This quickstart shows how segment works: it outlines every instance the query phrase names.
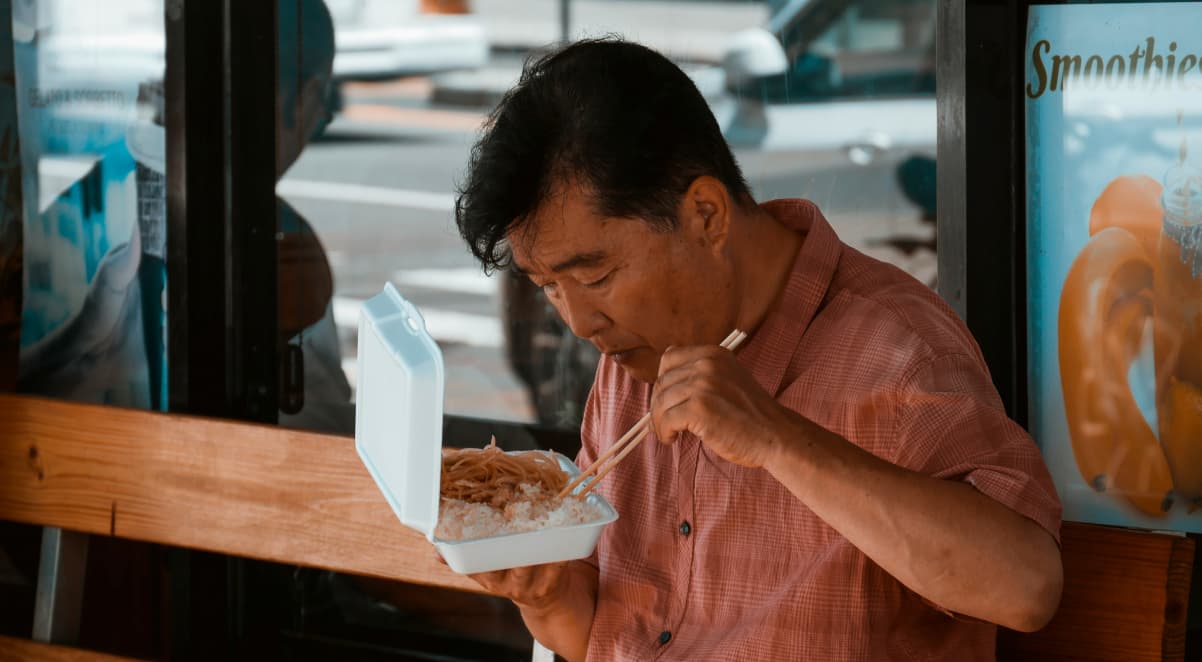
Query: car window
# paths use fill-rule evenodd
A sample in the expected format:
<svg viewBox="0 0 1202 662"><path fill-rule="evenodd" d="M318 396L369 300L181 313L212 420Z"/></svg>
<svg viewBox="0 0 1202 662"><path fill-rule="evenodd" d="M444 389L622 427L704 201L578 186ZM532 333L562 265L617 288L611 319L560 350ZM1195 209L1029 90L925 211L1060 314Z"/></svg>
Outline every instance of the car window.
<svg viewBox="0 0 1202 662"><path fill-rule="evenodd" d="M739 90L773 103L798 103L818 100L863 97L934 96L934 46L935 0L856 0L844 3L840 10L823 12L820 8L800 13L782 33L790 67L785 73L759 81L755 88Z"/></svg>

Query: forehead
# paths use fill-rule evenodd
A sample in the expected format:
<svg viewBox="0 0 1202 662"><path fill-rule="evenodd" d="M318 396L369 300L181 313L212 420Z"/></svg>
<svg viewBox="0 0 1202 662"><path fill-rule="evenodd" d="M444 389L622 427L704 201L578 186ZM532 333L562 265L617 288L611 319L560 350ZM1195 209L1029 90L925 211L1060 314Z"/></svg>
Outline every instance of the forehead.
<svg viewBox="0 0 1202 662"><path fill-rule="evenodd" d="M516 266L524 270L539 270L578 254L608 252L623 242L642 223L623 223L616 219L599 214L594 208L587 192L578 187L563 187L551 195L522 223L508 233L507 237Z"/></svg>

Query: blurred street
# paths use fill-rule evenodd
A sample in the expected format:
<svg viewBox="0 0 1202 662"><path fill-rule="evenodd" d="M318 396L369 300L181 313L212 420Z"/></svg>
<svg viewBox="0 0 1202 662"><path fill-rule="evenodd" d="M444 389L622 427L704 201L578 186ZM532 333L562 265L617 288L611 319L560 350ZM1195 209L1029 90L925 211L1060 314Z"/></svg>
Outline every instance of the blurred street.
<svg viewBox="0 0 1202 662"><path fill-rule="evenodd" d="M485 68L394 80L343 84L344 108L320 140L309 146L276 189L314 226L327 250L336 279L335 314L344 348L344 367L353 380L358 305L390 281L422 308L432 333L443 347L448 367L447 411L512 420L530 420L533 414L524 391L507 367L496 281L483 275L457 234L453 218L455 187L463 175L470 149L494 101L516 81L529 50L555 40L560 30L556 0L513 4L500 0L479 0L474 4L494 40L491 60ZM803 196L817 201L845 240L927 277L933 272L934 255L912 258L872 245L872 240L894 235L930 236L915 207L897 203L894 158L857 166L842 154L796 150L741 148L735 152L758 199ZM673 54L686 71L697 71L719 58L723 33L763 23L767 9L760 3L694 2L689 26L671 30L663 18L681 10L681 2L636 3L594 0L572 2L576 36L619 33L641 38Z"/></svg>

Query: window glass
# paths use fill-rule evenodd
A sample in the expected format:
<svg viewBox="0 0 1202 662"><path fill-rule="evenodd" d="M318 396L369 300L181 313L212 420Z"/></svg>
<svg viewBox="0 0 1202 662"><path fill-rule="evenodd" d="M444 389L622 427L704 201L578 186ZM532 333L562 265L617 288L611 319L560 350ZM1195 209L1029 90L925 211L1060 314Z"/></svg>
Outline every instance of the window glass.
<svg viewBox="0 0 1202 662"><path fill-rule="evenodd" d="M898 264L929 283L934 281L934 0L816 0L812 2L681 0L648 3L619 0L443 1L328 0L335 47L328 80L314 83L297 73L314 63L281 63L283 111L282 125L297 149L278 182L282 233L322 258L303 275L281 266L281 299L294 300L318 293L297 333L288 338L282 356L302 354L306 379L304 405L281 418L286 424L349 431L353 421L358 310L389 281L421 308L447 365L446 410L449 414L576 428L599 355L595 347L575 339L539 291L522 277L508 273L485 275L468 252L454 225L455 189L462 180L472 146L490 110L518 78L525 58L544 52L564 37L621 35L663 51L689 73L705 95L757 198L806 197L818 203L846 243ZM739 48L744 56L784 53L784 71L755 76L731 68ZM281 11L281 48L286 50L289 30L308 48L314 38ZM333 415L296 419L325 402Z"/></svg>
<svg viewBox="0 0 1202 662"><path fill-rule="evenodd" d="M162 0L125 0L95 4L62 0L27 0L13 3L14 55L23 184L23 295L18 390L90 402L159 409L166 408L165 248L166 244L164 102L161 90L164 71L164 16Z"/></svg>

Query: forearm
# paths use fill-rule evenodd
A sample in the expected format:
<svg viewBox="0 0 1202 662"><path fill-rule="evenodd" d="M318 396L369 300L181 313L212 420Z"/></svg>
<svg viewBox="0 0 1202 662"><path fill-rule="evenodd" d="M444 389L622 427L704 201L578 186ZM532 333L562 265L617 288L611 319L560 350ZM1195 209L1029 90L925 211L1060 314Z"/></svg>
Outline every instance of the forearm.
<svg viewBox="0 0 1202 662"><path fill-rule="evenodd" d="M1053 539L1040 526L961 482L936 479L893 465L799 416L782 429L773 461L765 467L803 503L891 575L918 594L949 610L1021 630L1038 629L1051 615L1060 596L1059 554Z"/></svg>
<svg viewBox="0 0 1202 662"><path fill-rule="evenodd" d="M556 592L554 599L539 605L518 605L525 623L535 639L571 662L582 662L585 657L595 609L598 579L597 571L590 565L578 561L572 563L565 569L561 589Z"/></svg>

